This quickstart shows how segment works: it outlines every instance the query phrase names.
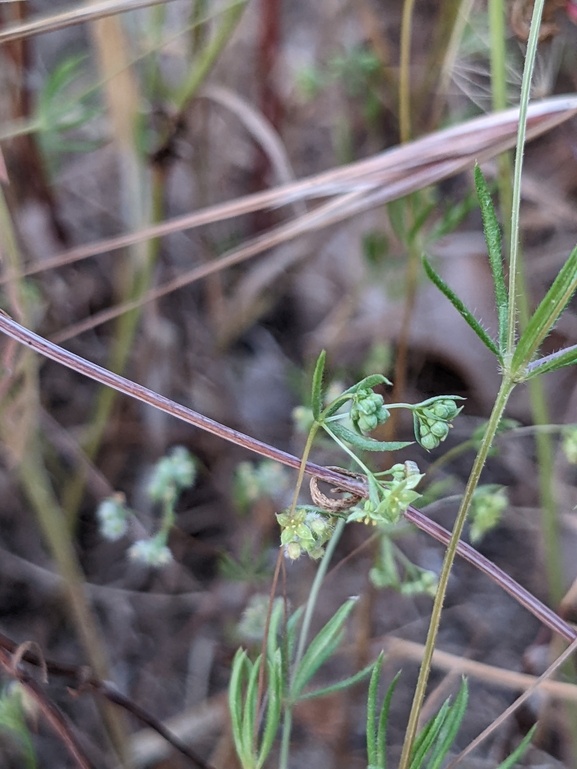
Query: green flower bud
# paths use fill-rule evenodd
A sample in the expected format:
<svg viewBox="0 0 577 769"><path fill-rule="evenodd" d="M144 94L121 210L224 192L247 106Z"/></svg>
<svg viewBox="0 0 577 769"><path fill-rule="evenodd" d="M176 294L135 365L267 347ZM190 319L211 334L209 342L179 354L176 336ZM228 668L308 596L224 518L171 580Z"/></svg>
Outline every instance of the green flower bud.
<svg viewBox="0 0 577 769"><path fill-rule="evenodd" d="M291 542L285 546L285 553L287 557L291 560L295 560L299 558L303 551L300 545L296 542Z"/></svg>
<svg viewBox="0 0 577 769"><path fill-rule="evenodd" d="M376 415L366 416L360 417L357 423L358 428L361 432L366 433L373 431L378 425L378 420Z"/></svg>
<svg viewBox="0 0 577 769"><path fill-rule="evenodd" d="M434 423L431 426L431 433L442 442L447 436L449 431L449 426L444 422L439 421Z"/></svg>
<svg viewBox="0 0 577 769"><path fill-rule="evenodd" d="M445 400L440 400L433 404L432 409L433 413L439 418L449 422L452 419L459 413L460 409L452 399L443 399Z"/></svg>
<svg viewBox="0 0 577 769"><path fill-rule="evenodd" d="M434 435L430 433L426 434L421 433L420 445L428 451L435 449L439 445L440 441Z"/></svg>

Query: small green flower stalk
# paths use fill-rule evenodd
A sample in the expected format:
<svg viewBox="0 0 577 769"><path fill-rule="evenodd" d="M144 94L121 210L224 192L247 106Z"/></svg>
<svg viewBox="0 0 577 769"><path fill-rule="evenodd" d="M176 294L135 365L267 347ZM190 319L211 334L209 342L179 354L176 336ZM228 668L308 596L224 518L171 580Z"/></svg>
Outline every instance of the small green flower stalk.
<svg viewBox="0 0 577 769"><path fill-rule="evenodd" d="M168 537L175 520L175 506L181 493L194 484L196 476L196 466L193 458L186 448L177 446L166 456L155 465L146 490L150 499L162 505L162 515L159 530L155 535L138 540L132 544L128 550L128 554L131 560L156 568L162 567L171 563L173 559L168 543ZM120 539L127 533L130 518L137 514L126 506L125 496L120 491L100 503L96 513L101 535L112 541Z"/></svg>
<svg viewBox="0 0 577 769"><path fill-rule="evenodd" d="M500 522L503 514L509 503L506 489L496 484L486 484L478 486L473 496L470 514L471 525L470 530L470 540L474 544L480 541L484 535L496 527Z"/></svg>

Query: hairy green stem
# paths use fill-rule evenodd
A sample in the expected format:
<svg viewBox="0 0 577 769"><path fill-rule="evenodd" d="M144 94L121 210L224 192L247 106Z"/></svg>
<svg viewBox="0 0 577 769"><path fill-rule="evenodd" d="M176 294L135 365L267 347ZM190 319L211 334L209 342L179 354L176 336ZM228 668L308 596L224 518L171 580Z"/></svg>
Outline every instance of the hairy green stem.
<svg viewBox="0 0 577 769"><path fill-rule="evenodd" d="M544 0L535 0L523 74L519 110L519 118L515 159L511 220L509 271L509 312L506 355L511 356L514 350L517 319L516 315L520 218L521 182L526 131L527 113L537 48L540 25L544 4Z"/></svg>
<svg viewBox="0 0 577 769"><path fill-rule="evenodd" d="M431 668L432 659L450 574L457 551L457 547L468 515L474 493L479 483L481 473L488 455L509 397L515 385L512 379L506 376L503 380L498 394L481 444L470 474L444 559L433 607L428 633L404 742L399 769L409 769L412 749L417 732L419 718Z"/></svg>
<svg viewBox="0 0 577 769"><path fill-rule="evenodd" d="M320 590L336 547L346 524L345 519L338 519L332 536L327 545L311 587L302 623L297 651L293 665L293 670L297 667L303 656L312 618ZM288 763L292 722L292 712L294 703L289 699L285 706L279 763L279 769L288 769Z"/></svg>

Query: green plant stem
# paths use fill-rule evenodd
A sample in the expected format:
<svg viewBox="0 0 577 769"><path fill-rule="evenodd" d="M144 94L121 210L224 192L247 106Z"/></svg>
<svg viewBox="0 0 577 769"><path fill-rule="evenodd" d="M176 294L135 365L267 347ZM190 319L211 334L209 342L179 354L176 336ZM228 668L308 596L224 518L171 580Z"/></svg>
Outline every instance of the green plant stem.
<svg viewBox="0 0 577 769"><path fill-rule="evenodd" d="M399 130L401 143L405 143L411 139L410 81L410 62L412 27L412 17L415 0L404 0L401 27L400 60L399 83Z"/></svg>
<svg viewBox="0 0 577 769"><path fill-rule="evenodd" d="M302 623L296 655L293 665L293 670L297 667L303 656L312 618L320 590L334 552L346 524L344 519L338 519L332 536L327 545L311 587ZM292 723L292 712L294 704L290 698L290 686L288 686L289 698L285 705L279 763L279 769L288 769L288 764Z"/></svg>
<svg viewBox="0 0 577 769"><path fill-rule="evenodd" d="M508 107L507 94L505 13L504 0L489 0L490 60L492 101L493 110L498 111L504 110ZM502 223L504 231L504 243L509 244L511 237L512 183L511 185L512 168L511 155L508 150L497 157L499 197Z"/></svg>
<svg viewBox="0 0 577 769"><path fill-rule="evenodd" d="M511 224L509 258L509 313L506 355L511 355L515 347L518 267L520 218L521 182L526 131L527 113L537 48L540 25L544 4L544 0L535 0L523 73L519 110L519 119L516 148L511 215Z"/></svg>
<svg viewBox="0 0 577 769"><path fill-rule="evenodd" d="M457 548L468 514L474 493L478 485L482 471L508 400L515 384L512 378L505 376L503 380L469 477L447 549L443 563L433 607L428 633L404 742L399 769L409 769L413 744L417 733L418 723L429 677L434 649L450 574L455 559Z"/></svg>

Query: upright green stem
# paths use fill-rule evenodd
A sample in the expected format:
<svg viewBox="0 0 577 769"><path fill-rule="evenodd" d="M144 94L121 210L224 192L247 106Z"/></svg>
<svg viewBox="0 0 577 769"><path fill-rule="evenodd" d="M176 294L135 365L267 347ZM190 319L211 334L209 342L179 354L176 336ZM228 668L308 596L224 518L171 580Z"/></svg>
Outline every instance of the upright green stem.
<svg viewBox="0 0 577 769"><path fill-rule="evenodd" d="M400 58L399 87L399 126L401 142L403 143L411 139L410 88L410 57L412 26L412 17L414 4L415 0L404 0L401 31Z"/></svg>
<svg viewBox="0 0 577 769"><path fill-rule="evenodd" d="M509 291L510 305L507 340L507 354L511 356L515 346L517 294L520 208L521 194L521 181L526 133L526 124L528 105L537 49L540 24L545 0L535 0L523 74L519 110L519 122L516 148L511 217L511 232L509 270Z"/></svg>
<svg viewBox="0 0 577 769"><path fill-rule="evenodd" d="M333 534L327 545L311 587L304 615L299 638L299 642L293 668L297 667L304 653L310 625L320 590L336 547L346 524L345 519L339 519L337 523ZM292 713L293 703L290 698L290 685L288 686L289 698L285 706L279 763L279 769L287 769L288 763L292 722Z"/></svg>
<svg viewBox="0 0 577 769"><path fill-rule="evenodd" d="M494 111L502 111L508 107L507 90L505 15L504 0L489 0L490 59L492 104ZM501 217L505 236L504 240L508 245L511 240L512 187L511 180L512 170L511 155L508 151L499 155L497 160L498 168L498 182Z"/></svg>
<svg viewBox="0 0 577 769"><path fill-rule="evenodd" d="M478 485L483 468L510 395L515 385L512 379L505 375L496 399L484 436L470 474L443 563L433 609L418 680L414 696L400 762L399 769L409 769L412 749L417 732L419 718L430 672L432 659L450 574L457 551L457 546L463 530L475 491Z"/></svg>

